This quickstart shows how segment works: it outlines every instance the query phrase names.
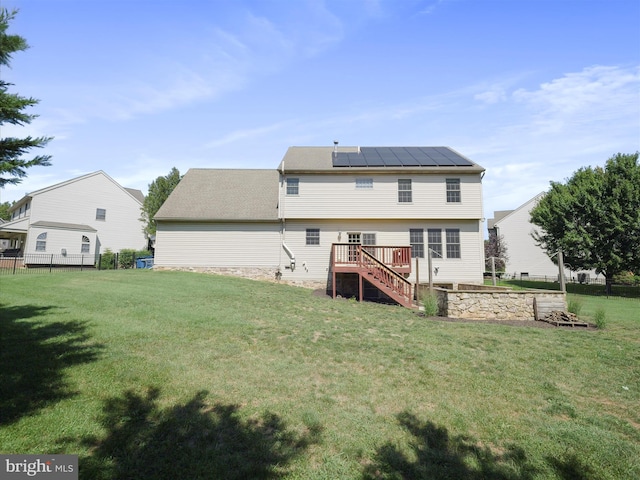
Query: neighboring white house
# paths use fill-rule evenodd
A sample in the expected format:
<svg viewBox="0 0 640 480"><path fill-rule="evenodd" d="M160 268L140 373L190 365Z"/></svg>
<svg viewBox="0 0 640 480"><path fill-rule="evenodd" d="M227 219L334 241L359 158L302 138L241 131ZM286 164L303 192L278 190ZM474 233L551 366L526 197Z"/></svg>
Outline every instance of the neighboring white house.
<svg viewBox="0 0 640 480"><path fill-rule="evenodd" d="M140 250L146 248L146 241L139 218L144 197L141 191L123 188L103 171L97 171L29 193L11 207L11 220L0 225L0 238L8 240L8 248L25 257L25 263L38 263L34 254L81 255L92 257L109 249L115 253L123 249ZM94 263L91 258L86 264Z"/></svg>
<svg viewBox="0 0 640 480"><path fill-rule="evenodd" d="M361 247L376 256L386 256L383 263L397 266L400 272L414 281L418 270L421 283L427 282L428 273L427 253L431 248L435 283L482 283L484 264L482 216L482 167L447 147L336 147L290 147L277 170L207 169L190 169L156 215L157 227L154 264L159 267L224 267L262 269L294 281L310 280L331 283L340 256L345 255L343 268Z"/></svg>
<svg viewBox="0 0 640 480"><path fill-rule="evenodd" d="M488 220L488 230L495 229L497 235L501 236L506 246L508 259L506 263L505 273L516 278L527 277L542 277L555 280L559 275L559 268L541 247L537 245L532 235L541 231L539 227L530 222L530 212L546 193L542 192L514 210L494 211L494 218ZM577 272L572 272L570 266L565 265L565 275L567 279L575 277L577 280ZM593 279L596 275L594 271L587 272Z"/></svg>

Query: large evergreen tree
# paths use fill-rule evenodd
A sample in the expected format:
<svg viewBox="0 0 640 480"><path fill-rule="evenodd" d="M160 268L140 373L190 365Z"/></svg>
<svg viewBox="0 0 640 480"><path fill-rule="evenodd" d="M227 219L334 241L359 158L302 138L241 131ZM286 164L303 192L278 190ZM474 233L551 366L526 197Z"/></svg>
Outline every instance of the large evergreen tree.
<svg viewBox="0 0 640 480"><path fill-rule="evenodd" d="M51 138L47 137L35 137L28 136L23 138L7 137L3 136L0 140L0 186L19 183L26 175L26 169L35 166L50 166L50 155L38 155L29 159L22 158L30 149L44 147ZM13 93L8 93L8 89L12 84L4 81L0 74L0 129L4 123L23 126L30 123L37 115L24 113L24 109L38 104L38 100L21 96ZM9 67L13 53L26 50L28 46L24 38L17 35L10 35L6 33L10 22L17 14L16 10L9 11L5 8L0 7L0 69Z"/></svg>
<svg viewBox="0 0 640 480"><path fill-rule="evenodd" d="M142 214L140 220L144 223L143 230L148 236L155 235L156 231L156 225L154 217L157 212L166 200L182 178L178 169L177 170L174 166L168 175L159 177L149 185L149 190L147 195L141 208Z"/></svg>
<svg viewBox="0 0 640 480"><path fill-rule="evenodd" d="M544 231L534 236L550 257L561 248L566 263L570 264L573 270L583 269L588 270L594 269L605 276L609 281L618 273L627 271L640 272L640 173L639 154L619 154L608 159L604 168L581 168L564 184L551 181L551 188L531 212L531 222L541 227Z"/></svg>

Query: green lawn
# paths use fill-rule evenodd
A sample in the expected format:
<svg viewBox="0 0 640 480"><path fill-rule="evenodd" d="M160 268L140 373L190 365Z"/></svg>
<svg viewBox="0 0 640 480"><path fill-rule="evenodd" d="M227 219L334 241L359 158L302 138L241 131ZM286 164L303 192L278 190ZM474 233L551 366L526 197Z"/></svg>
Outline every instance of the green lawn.
<svg viewBox="0 0 640 480"><path fill-rule="evenodd" d="M452 323L428 319L404 308L320 297L306 289L228 277L190 273L131 270L0 276L0 453L71 453L80 455L80 479L243 479L250 478L377 479L640 479L640 300L576 296L582 307L580 316L591 323L598 308L606 312L606 328L597 330L516 327L478 323Z"/></svg>

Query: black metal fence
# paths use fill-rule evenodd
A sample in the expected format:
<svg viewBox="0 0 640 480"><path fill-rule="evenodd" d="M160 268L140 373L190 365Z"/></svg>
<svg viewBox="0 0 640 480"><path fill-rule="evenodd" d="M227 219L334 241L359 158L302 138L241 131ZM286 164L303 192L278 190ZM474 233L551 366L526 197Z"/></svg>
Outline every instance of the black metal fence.
<svg viewBox="0 0 640 480"><path fill-rule="evenodd" d="M605 278L591 278L589 282L580 283L577 279L567 279L565 283L565 288L568 293L571 293L594 296L609 296L616 297L640 299L640 286L620 284L609 284L610 288L608 292ZM556 278L548 277L517 277L513 278L503 278L504 282L511 285L516 285L523 288L528 288L554 290L560 290L560 285Z"/></svg>
<svg viewBox="0 0 640 480"><path fill-rule="evenodd" d="M26 254L19 256L0 256L0 275L10 275L36 273L48 273L68 271L110 270L117 269L150 268L153 264L153 258L149 256L137 257L133 254L108 252L104 254L92 255L87 254L77 255L47 254Z"/></svg>

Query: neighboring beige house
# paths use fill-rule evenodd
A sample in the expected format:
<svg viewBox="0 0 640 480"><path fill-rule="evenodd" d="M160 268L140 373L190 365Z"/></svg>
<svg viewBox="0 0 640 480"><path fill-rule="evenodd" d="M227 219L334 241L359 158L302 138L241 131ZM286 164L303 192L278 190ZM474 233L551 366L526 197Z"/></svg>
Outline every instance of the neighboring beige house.
<svg viewBox="0 0 640 480"><path fill-rule="evenodd" d="M52 255L70 256L87 255L85 264L93 264L96 255L109 249L115 253L123 249L144 249L147 243L140 222L140 210L144 198L141 191L123 188L103 171L97 171L29 193L13 205L10 211L12 217L10 221L0 225L0 238L9 242L8 248L26 259L25 263L40 263L38 253L43 258Z"/></svg>
<svg viewBox="0 0 640 480"><path fill-rule="evenodd" d="M502 236L507 249L508 259L506 263L505 274L517 278L525 277L555 280L559 277L559 268L533 238L532 233L541 231L539 227L530 222L530 212L546 193L542 192L514 210L494 211L494 218L488 220L488 230L494 229L498 235ZM587 273L592 279L596 276L595 272L572 272L570 266L565 265L565 278L570 279L578 279L578 273Z"/></svg>
<svg viewBox="0 0 640 480"><path fill-rule="evenodd" d="M361 294L363 280L379 288L380 280L402 285L405 277L414 283L418 272L422 284L428 279L427 250L433 250L434 283L482 283L484 264L482 220L482 179L483 168L448 147L290 147L277 170L190 169L156 215L157 227L154 264L158 267L213 267L260 270L287 280L325 282L334 292L359 279Z"/></svg>

